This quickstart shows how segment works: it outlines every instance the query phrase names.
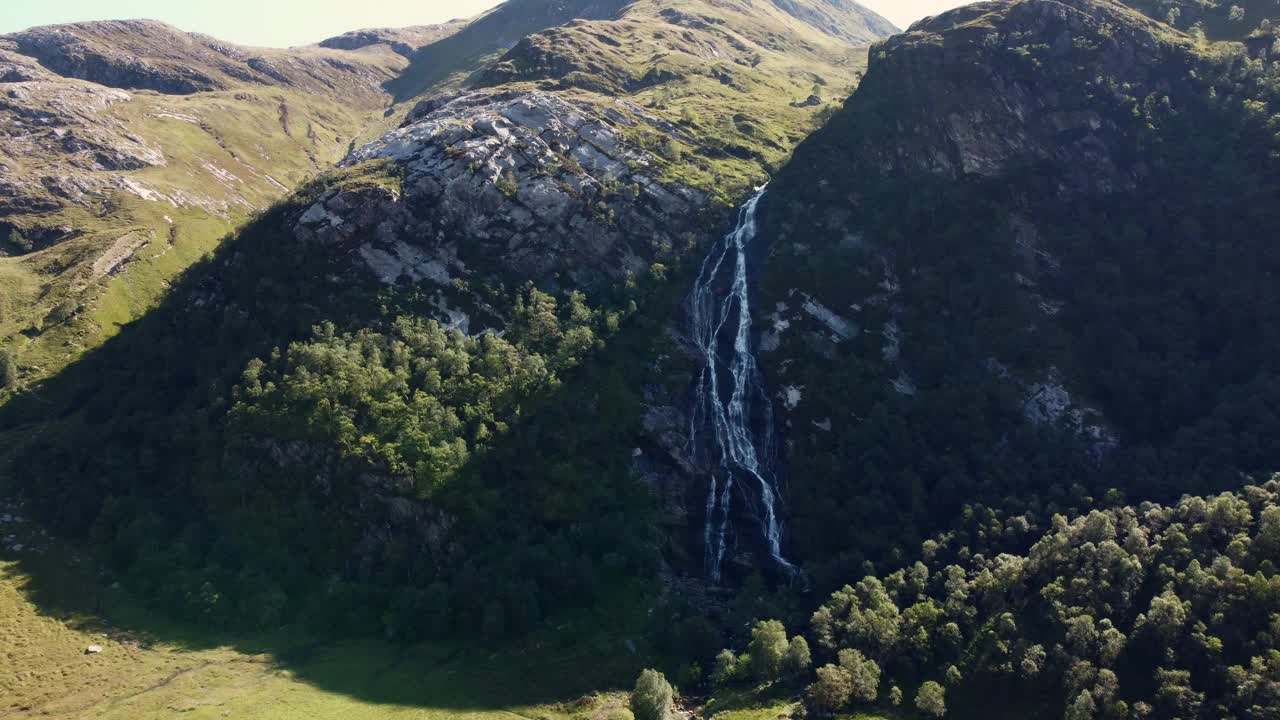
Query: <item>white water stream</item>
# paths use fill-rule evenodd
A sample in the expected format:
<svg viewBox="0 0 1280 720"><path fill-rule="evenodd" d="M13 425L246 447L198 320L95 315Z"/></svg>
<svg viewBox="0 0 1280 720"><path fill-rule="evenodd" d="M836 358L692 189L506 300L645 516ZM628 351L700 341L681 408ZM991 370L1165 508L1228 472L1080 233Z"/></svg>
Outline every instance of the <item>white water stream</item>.
<svg viewBox="0 0 1280 720"><path fill-rule="evenodd" d="M752 322L748 282L747 253L757 231L757 207L766 190L762 188L741 208L736 228L717 243L705 259L690 298L690 330L701 361L690 432L694 448L710 447L717 468L710 478L704 527L705 569L710 582L721 581L735 490L753 506L769 556L790 575L796 570L781 553L783 527L779 518L781 499L777 479L770 465L773 432L771 406L751 346ZM757 403L764 422L752 428L753 410ZM720 290L728 280L728 293Z"/></svg>

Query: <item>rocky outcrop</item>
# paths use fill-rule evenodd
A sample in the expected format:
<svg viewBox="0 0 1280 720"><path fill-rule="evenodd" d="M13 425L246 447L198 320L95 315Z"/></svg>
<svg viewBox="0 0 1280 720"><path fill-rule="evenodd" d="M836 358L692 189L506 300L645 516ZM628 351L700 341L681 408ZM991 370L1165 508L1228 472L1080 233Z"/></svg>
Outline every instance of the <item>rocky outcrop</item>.
<svg viewBox="0 0 1280 720"><path fill-rule="evenodd" d="M1163 89L1163 78L1187 72L1186 40L1115 2L1000 1L979 3L923 21L877 47L857 99L859 107L895 115L897 127L880 126L892 135L867 136L858 146L868 169L879 173L996 176L1022 164L1045 161L1074 169L1068 181L1076 190L1107 190L1132 187L1148 169L1122 149L1132 144L1125 124L1092 98L1121 92L1106 85L1088 89L1095 79L1123 77L1129 88L1123 92L1140 98Z"/></svg>
<svg viewBox="0 0 1280 720"><path fill-rule="evenodd" d="M657 253L672 246L698 220L707 197L688 188L663 186L652 178L652 158L627 138L628 127L641 123L660 126L662 122L626 105L611 108L573 102L552 94L479 91L452 100L353 153L345 165L385 159L402 168L404 197L391 200L394 207L348 202L340 192L325 198L298 220L299 235L326 243L360 241L360 255L374 272L387 281L398 279L388 258L397 259L408 279L444 279L437 270L428 271L429 258L481 256L489 270L550 283L557 274L574 287L599 288L647 272Z"/></svg>

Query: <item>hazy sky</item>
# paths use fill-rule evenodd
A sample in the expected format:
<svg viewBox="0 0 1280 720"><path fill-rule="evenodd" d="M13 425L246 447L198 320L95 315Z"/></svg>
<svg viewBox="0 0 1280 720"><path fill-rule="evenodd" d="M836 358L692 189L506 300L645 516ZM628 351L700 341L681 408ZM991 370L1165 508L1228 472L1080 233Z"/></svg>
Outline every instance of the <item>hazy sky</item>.
<svg viewBox="0 0 1280 720"><path fill-rule="evenodd" d="M496 0L0 0L0 34L38 25L88 20L132 18L150 18L166 21L185 30L203 32L235 43L266 46L284 46L306 44L356 28L425 24L474 15L496 4ZM865 4L902 27L923 16L965 3L954 0L862 0Z"/></svg>

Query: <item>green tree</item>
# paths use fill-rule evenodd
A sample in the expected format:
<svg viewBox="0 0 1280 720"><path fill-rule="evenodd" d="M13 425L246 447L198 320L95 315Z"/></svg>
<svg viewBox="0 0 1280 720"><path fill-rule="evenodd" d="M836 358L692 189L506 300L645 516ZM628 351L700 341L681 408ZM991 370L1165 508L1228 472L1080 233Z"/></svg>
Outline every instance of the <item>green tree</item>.
<svg viewBox="0 0 1280 720"><path fill-rule="evenodd" d="M752 629L749 647L753 672L759 681L773 681L779 678L784 656L789 649L785 626L778 620L758 621Z"/></svg>
<svg viewBox="0 0 1280 720"><path fill-rule="evenodd" d="M1166 717L1189 718L1197 717L1204 699L1204 693L1192 689L1190 672L1183 670L1169 670L1160 667L1154 676L1158 685L1155 695L1155 705L1160 716Z"/></svg>
<svg viewBox="0 0 1280 720"><path fill-rule="evenodd" d="M1064 716L1066 720L1093 720L1097 712L1097 707L1092 695L1088 690L1083 690L1067 708Z"/></svg>
<svg viewBox="0 0 1280 720"><path fill-rule="evenodd" d="M1043 668L1046 660L1046 653L1042 645L1037 644L1032 646L1026 650L1022 659L1020 665L1024 678L1029 680L1034 678L1039 675Z"/></svg>
<svg viewBox="0 0 1280 720"><path fill-rule="evenodd" d="M927 681L920 687L915 700L916 708L925 713L939 718L945 715L946 711L945 698L945 689L939 683L932 681Z"/></svg>
<svg viewBox="0 0 1280 720"><path fill-rule="evenodd" d="M847 705L853 692L852 680L844 669L835 665L828 664L821 667L817 670L817 679L809 688L808 696L811 708L816 714L823 716L832 715L838 712Z"/></svg>
<svg viewBox="0 0 1280 720"><path fill-rule="evenodd" d="M782 670L785 675L792 678L799 677L808 672L812 665L812 660L809 646L804 637L798 635L792 637L782 660Z"/></svg>
<svg viewBox="0 0 1280 720"><path fill-rule="evenodd" d="M630 702L632 712L636 720L667 720L670 716L674 698L674 690L661 672L650 669L642 670L637 680Z"/></svg>
<svg viewBox="0 0 1280 720"><path fill-rule="evenodd" d="M839 652L839 665L846 672L850 679L853 697L858 700L869 703L873 702L877 699L881 670L878 664L862 655L859 651L852 649L844 649Z"/></svg>
<svg viewBox="0 0 1280 720"><path fill-rule="evenodd" d="M735 681L738 677L739 661L738 657L729 649L722 649L715 658L711 676L711 681L714 686L722 687Z"/></svg>
<svg viewBox="0 0 1280 720"><path fill-rule="evenodd" d="M1262 551L1272 557L1280 558L1280 506L1270 506L1263 511L1259 518L1257 538L1255 542L1259 544Z"/></svg>
<svg viewBox="0 0 1280 720"><path fill-rule="evenodd" d="M18 382L18 371L17 366L10 351L4 349L0 349L0 389L7 389L13 387Z"/></svg>

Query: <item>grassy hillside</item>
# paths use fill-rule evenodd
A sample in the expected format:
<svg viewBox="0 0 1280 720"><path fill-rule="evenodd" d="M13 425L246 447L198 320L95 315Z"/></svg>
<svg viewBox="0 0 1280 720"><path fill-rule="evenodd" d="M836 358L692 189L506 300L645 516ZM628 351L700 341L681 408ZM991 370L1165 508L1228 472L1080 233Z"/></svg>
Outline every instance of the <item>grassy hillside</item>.
<svg viewBox="0 0 1280 720"><path fill-rule="evenodd" d="M1189 32L1200 29L1209 40L1240 41L1253 34L1265 23L1270 24L1280 20L1280 4L1272 0L1130 0L1127 4L1139 9L1153 17L1181 30Z"/></svg>
<svg viewBox="0 0 1280 720"><path fill-rule="evenodd" d="M302 48L287 51L229 46L154 22L86 23L37 29L0 38L0 67L5 68L7 92L0 108L7 125L0 133L0 319L0 348L17 362L19 383L30 383L53 372L149 309L179 272L214 248L221 238L311 176L334 165L366 128L380 118L389 99L381 86L409 62L392 47L435 39L457 28L427 29L401 37L338 41L354 49Z"/></svg>
<svg viewBox="0 0 1280 720"><path fill-rule="evenodd" d="M806 3L777 4L761 0L735 6L699 0L630 3L617 19L574 22L530 36L471 79L472 85L578 91L581 97L608 106L620 97L678 125L681 133L640 135L636 140L670 161L661 180L704 188L734 201L785 161L794 145L804 138L857 84L866 65L866 46L889 27L883 20L872 22L857 11L822 22L798 9L822 4Z"/></svg>

